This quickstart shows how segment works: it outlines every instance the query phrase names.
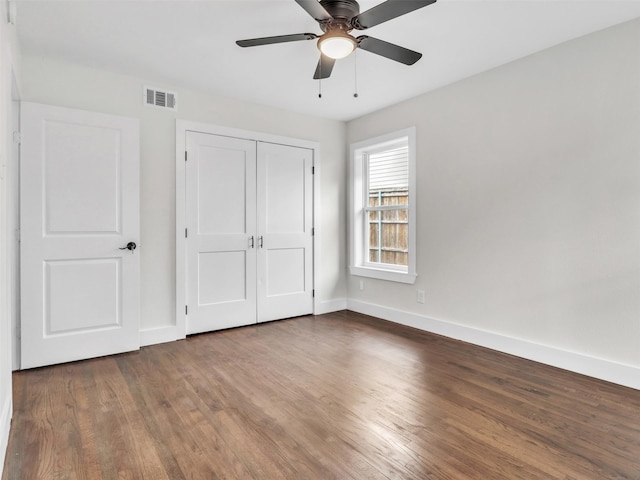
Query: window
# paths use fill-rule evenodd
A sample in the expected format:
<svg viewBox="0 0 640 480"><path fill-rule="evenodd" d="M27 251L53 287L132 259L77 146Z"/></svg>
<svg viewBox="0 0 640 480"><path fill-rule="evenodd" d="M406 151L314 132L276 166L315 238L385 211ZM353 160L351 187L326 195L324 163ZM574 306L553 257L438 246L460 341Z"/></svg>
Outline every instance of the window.
<svg viewBox="0 0 640 480"><path fill-rule="evenodd" d="M351 210L350 214L351 236L351 259L350 270L353 275L364 276L407 283L414 283L416 278L415 261L415 127L402 131L364 141L351 145Z"/></svg>

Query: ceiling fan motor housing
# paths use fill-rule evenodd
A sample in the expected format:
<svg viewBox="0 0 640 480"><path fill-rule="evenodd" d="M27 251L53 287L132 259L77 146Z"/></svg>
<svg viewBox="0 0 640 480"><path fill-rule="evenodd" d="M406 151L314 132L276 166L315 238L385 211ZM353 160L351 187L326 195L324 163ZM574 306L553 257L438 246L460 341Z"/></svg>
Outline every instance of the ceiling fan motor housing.
<svg viewBox="0 0 640 480"><path fill-rule="evenodd" d="M356 0L321 0L320 3L324 9L333 17L330 21L320 23L321 28L325 31L336 29L350 31L353 27L350 22L351 19L360 13L360 6Z"/></svg>

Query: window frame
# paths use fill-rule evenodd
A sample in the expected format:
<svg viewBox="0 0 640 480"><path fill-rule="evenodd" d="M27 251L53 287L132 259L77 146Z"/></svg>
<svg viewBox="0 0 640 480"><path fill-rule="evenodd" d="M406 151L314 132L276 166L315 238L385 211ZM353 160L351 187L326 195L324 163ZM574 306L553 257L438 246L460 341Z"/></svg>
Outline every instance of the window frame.
<svg viewBox="0 0 640 480"><path fill-rule="evenodd" d="M414 284L417 277L416 266L416 127L408 128L350 144L350 206L349 210L350 244L350 260L349 269L351 275L373 278L409 284ZM389 149L401 142L405 139L408 147L408 183L409 199L408 206L393 206L392 209L408 209L408 266L379 263L368 261L368 250L369 244L366 223L368 219L368 213L373 208L368 206L367 164L367 155Z"/></svg>

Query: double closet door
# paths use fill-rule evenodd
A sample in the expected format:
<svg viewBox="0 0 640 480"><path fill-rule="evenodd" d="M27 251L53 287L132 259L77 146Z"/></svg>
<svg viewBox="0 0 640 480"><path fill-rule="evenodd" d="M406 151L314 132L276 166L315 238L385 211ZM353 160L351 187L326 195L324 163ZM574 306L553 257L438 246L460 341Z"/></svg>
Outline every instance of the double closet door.
<svg viewBox="0 0 640 480"><path fill-rule="evenodd" d="M313 151L304 148L187 131L186 141L187 153L186 159L187 329L189 334L228 328L308 314L313 311L312 258L313 239L312 222L312 177Z"/></svg>

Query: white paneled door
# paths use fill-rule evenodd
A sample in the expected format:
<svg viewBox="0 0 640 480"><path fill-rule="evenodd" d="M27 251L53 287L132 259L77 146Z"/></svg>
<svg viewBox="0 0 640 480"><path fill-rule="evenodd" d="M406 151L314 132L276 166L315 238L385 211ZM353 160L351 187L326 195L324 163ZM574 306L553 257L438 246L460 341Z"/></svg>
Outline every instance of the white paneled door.
<svg viewBox="0 0 640 480"><path fill-rule="evenodd" d="M186 171L187 247L187 270L188 334L255 323L256 301L256 248L256 194L255 189L256 167L256 143L240 139L188 132L187 137L188 158Z"/></svg>
<svg viewBox="0 0 640 480"><path fill-rule="evenodd" d="M312 312L312 250L313 246L312 227L312 151L308 149L261 142L258 146L258 173L257 177L258 215L258 309L257 320L261 322L302 315Z"/></svg>
<svg viewBox="0 0 640 480"><path fill-rule="evenodd" d="M21 112L22 141L20 182L21 210L21 305L22 329L21 368L30 368L134 350L139 348L139 226L139 123L134 119L23 102Z"/></svg>
<svg viewBox="0 0 640 480"><path fill-rule="evenodd" d="M311 313L313 309L312 287L312 173L313 151L308 149L188 131L186 140L187 154L186 174L187 268L187 333L195 333L239 326Z"/></svg>

